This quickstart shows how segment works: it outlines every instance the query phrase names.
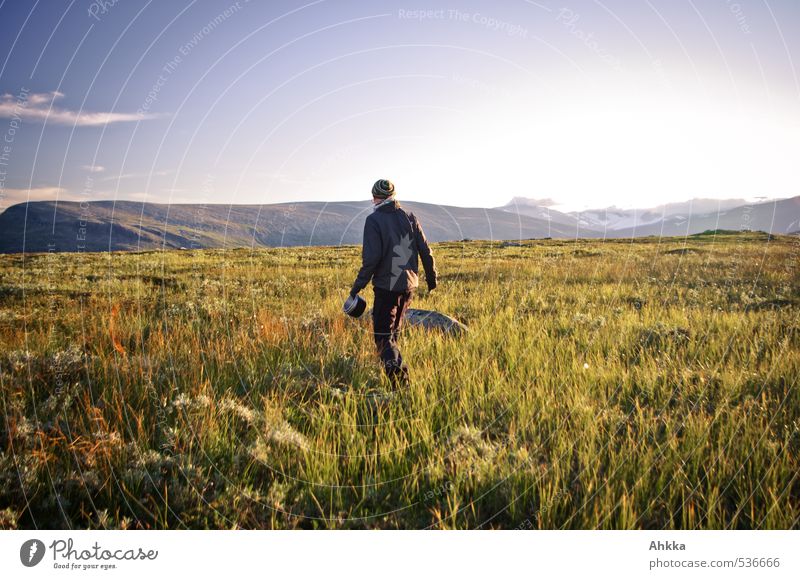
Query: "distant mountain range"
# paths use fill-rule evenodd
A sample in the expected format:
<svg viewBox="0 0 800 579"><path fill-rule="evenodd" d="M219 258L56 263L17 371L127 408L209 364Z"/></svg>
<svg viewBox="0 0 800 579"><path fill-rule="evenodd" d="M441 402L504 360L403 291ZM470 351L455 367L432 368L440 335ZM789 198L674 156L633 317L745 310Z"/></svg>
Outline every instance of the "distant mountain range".
<svg viewBox="0 0 800 579"><path fill-rule="evenodd" d="M371 202L304 202L263 205L181 204L169 205L128 201L61 202L40 201L13 205L0 214L0 253L174 249L360 244L364 220L371 210ZM784 234L800 230L800 197L753 204L734 199L724 201L703 199L646 209L624 210L612 207L584 212L559 212L534 200L515 198L508 204L498 208L467 208L401 201L402 205L419 217L428 238L432 241L475 239L513 240L550 237L554 238L597 237L627 238L648 235L676 236L697 233L711 229L752 229Z"/></svg>
<svg viewBox="0 0 800 579"><path fill-rule="evenodd" d="M699 198L683 202L666 204L650 208L624 209L613 207L580 211L562 212L553 209L551 199L539 200L516 197L509 203L497 209L512 213L548 220L552 223L570 227L581 236L594 237L599 234L606 237L625 238L653 235L659 236L676 236L699 233L708 230L718 229L739 230L745 229L766 231L775 234L786 234L800 231L800 196L790 198L751 203L744 199L711 199Z"/></svg>

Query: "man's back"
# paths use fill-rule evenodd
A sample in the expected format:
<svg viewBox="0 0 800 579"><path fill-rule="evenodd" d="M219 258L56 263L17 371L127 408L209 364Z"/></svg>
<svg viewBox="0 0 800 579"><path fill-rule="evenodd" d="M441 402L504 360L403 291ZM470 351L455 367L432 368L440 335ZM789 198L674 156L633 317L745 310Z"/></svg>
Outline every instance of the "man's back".
<svg viewBox="0 0 800 579"><path fill-rule="evenodd" d="M405 212L395 200L380 206L368 216L365 223L362 253L362 267L357 277L351 293L357 293L366 286L371 277L375 287L391 291L401 291L412 290L418 287L418 261L422 260L429 289L436 287L436 276L435 261L424 233L416 217Z"/></svg>

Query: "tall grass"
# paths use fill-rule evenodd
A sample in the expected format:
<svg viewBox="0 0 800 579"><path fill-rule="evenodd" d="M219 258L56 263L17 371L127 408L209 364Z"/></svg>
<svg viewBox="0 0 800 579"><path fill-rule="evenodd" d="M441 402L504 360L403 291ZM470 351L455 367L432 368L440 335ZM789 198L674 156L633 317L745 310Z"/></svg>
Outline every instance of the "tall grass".
<svg viewBox="0 0 800 579"><path fill-rule="evenodd" d="M798 239L744 233L657 240L474 242L436 244L441 288L415 296L413 306L436 309L462 320L472 331L459 339L406 327L400 345L413 373L411 389L391 394L377 364L369 325L343 317L340 306L358 266L358 247L0 256L0 387L3 417L0 462L0 527L68 528L797 528L800 515L800 394L798 390L800 351Z"/></svg>

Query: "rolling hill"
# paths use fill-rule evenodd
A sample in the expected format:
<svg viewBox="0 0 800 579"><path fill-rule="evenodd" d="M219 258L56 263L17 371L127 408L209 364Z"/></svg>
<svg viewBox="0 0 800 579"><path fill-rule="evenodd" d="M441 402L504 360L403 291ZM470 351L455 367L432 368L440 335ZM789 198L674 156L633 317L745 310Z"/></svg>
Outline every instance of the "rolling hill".
<svg viewBox="0 0 800 579"><path fill-rule="evenodd" d="M371 209L370 201L340 202L304 202L261 205L185 204L165 204L124 201L64 202L41 201L14 205L0 215L0 253L36 252L115 251L166 249L347 245L360 243L365 219ZM683 236L716 229L739 230L759 230L776 234L787 234L800 230L800 201L799 197L734 206L735 199L716 202L721 210L709 210L713 205L700 200L648 209L620 210L612 207L591 212L564 213L519 197L498 208L469 208L414 202L400 202L420 219L430 241L451 241L464 239L505 240L540 238L627 238L645 236Z"/></svg>
<svg viewBox="0 0 800 579"><path fill-rule="evenodd" d="M161 248L214 248L357 244L361 242L364 220L371 209L371 202L309 202L263 205L222 205L178 204L169 205L128 201L64 202L43 201L14 205L0 215L0 253L33 252L147 250ZM428 239L432 241L448 241L464 239L519 239L549 237L575 237L574 227L494 209L452 207L414 202L401 202L402 206L419 216Z"/></svg>

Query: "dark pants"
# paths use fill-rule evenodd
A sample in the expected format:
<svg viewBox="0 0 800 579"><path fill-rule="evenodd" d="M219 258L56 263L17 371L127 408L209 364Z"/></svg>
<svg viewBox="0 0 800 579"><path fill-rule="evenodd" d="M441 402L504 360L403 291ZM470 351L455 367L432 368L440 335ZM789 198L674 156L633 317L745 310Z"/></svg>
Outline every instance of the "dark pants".
<svg viewBox="0 0 800 579"><path fill-rule="evenodd" d="M398 347L398 340L405 312L413 296L413 291L396 292L374 287L373 323L375 343L385 371L393 386L408 383L408 371Z"/></svg>

